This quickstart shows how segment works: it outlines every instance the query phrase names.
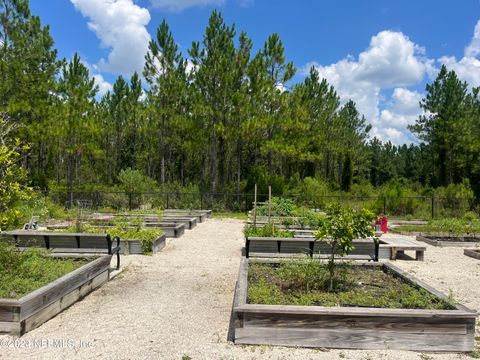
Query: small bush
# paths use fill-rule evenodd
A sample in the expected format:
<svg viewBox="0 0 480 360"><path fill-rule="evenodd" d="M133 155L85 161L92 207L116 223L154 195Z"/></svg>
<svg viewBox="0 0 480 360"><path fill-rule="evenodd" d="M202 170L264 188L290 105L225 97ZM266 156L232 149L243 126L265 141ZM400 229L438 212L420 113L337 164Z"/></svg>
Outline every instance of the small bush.
<svg viewBox="0 0 480 360"><path fill-rule="evenodd" d="M271 216L291 216L295 209L295 203L291 199L278 197L272 197L270 206L271 210ZM261 216L267 216L269 207L267 203L257 208L257 214Z"/></svg>

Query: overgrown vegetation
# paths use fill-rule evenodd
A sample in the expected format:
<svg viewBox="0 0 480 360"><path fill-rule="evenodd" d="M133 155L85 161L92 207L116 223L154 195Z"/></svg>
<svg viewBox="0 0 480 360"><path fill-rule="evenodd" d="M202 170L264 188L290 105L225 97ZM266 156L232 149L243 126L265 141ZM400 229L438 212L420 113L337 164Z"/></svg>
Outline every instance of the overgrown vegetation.
<svg viewBox="0 0 480 360"><path fill-rule="evenodd" d="M284 262L277 265L254 263L249 263L248 280L248 302L254 304L303 305L332 306L394 308L413 309L452 309L453 307L450 302L438 298L422 289L418 289L381 270L368 267L341 265L335 277L333 291L330 290L330 278L328 268L320 262L315 260L295 261Z"/></svg>
<svg viewBox="0 0 480 360"><path fill-rule="evenodd" d="M57 259L45 256L49 253L42 249L30 248L23 251L17 251L15 247L0 240L0 298L19 298L47 284L87 263L87 260Z"/></svg>

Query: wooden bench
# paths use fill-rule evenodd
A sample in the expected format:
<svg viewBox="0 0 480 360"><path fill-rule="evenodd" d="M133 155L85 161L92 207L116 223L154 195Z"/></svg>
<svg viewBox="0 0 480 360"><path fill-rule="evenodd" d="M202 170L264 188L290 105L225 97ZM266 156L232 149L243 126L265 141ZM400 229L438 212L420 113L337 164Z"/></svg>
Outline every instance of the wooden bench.
<svg viewBox="0 0 480 360"><path fill-rule="evenodd" d="M104 254L105 252L110 255L116 254L117 258L117 264L116 268L119 269L120 265L120 238L116 236L113 240L117 242L114 248L112 239L109 234L66 233L62 233L16 230L2 233L3 238L9 237L14 243L17 248L38 247L43 247L58 253L60 249L74 249L78 252L88 252L92 254Z"/></svg>
<svg viewBox="0 0 480 360"><path fill-rule="evenodd" d="M282 257L294 254L305 254L313 258L316 252L318 258L328 258L329 249L329 245L324 242L316 240L315 238L282 238L260 237L246 237L245 244L245 255L248 259L251 253L261 253L261 257ZM347 259L358 260L378 261L379 248L379 244L369 239L364 240L354 240L354 245L355 249L353 253L343 257ZM254 245L264 246L258 251L252 251Z"/></svg>

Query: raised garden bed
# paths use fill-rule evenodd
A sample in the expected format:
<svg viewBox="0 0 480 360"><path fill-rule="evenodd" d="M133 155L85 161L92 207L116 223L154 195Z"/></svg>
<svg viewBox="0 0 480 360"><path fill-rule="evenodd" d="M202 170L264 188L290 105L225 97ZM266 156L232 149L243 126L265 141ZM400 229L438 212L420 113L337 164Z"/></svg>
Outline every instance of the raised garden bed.
<svg viewBox="0 0 480 360"><path fill-rule="evenodd" d="M429 244L433 246L444 247L470 247L476 244L480 244L480 238L467 235L460 236L446 235L428 235L425 234L421 235L417 235L416 239L419 241L422 241Z"/></svg>
<svg viewBox="0 0 480 360"><path fill-rule="evenodd" d="M48 249L60 248L71 249L77 249L82 253L81 249L97 249L101 252L111 249L112 243L108 234L72 233L63 233L49 232L31 231L18 230L9 232L2 233L3 238L8 241L12 241L18 247L44 247ZM142 240L138 239L120 239L120 253L125 254L143 254L142 245ZM153 241L151 247L151 253L158 253L166 244L166 237L163 233Z"/></svg>
<svg viewBox="0 0 480 360"><path fill-rule="evenodd" d="M480 249L464 249L464 255L480 260Z"/></svg>
<svg viewBox="0 0 480 360"><path fill-rule="evenodd" d="M390 349L443 352L447 351L468 352L473 350L474 344L476 313L461 305L451 304L449 310L368 307L281 305L251 304L248 300L249 279L248 277L249 265L260 261L242 258L234 299L235 337L235 344L298 346L319 348L372 349ZM446 296L389 263L380 264L375 263L362 265L376 268L433 297L448 304ZM274 264L279 262L262 261Z"/></svg>
<svg viewBox="0 0 480 360"><path fill-rule="evenodd" d="M0 334L5 333L16 335L21 335L36 328L76 302L109 280L109 273L111 258L112 255L102 255L94 260L42 287L18 299L0 299Z"/></svg>
<svg viewBox="0 0 480 360"><path fill-rule="evenodd" d="M172 216L167 215L162 217L161 221L170 223L181 224L185 224L185 228L189 230L193 229L197 224L197 219L196 217Z"/></svg>
<svg viewBox="0 0 480 360"><path fill-rule="evenodd" d="M277 257L301 255L306 255L312 257L318 257L327 256L329 252L329 247L325 242L317 241L313 238L298 238L254 237L246 237L245 249L246 257ZM366 240L355 240L353 244L355 248L348 257L352 259L369 260L376 260L378 255L379 259L390 259L390 249L383 248L376 250L374 240L368 239Z"/></svg>
<svg viewBox="0 0 480 360"><path fill-rule="evenodd" d="M211 217L212 211L210 210L186 210L170 209L166 209L162 212L164 216L189 216L196 217L198 222L201 223L206 222L207 218Z"/></svg>

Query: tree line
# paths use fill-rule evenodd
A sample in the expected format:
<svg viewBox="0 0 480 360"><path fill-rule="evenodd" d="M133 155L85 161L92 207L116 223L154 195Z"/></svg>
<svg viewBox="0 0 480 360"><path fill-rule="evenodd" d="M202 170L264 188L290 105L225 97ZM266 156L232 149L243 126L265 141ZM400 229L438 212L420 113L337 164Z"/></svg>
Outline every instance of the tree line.
<svg viewBox="0 0 480 360"><path fill-rule="evenodd" d="M253 43L246 33L226 23L219 12L213 11L201 40L193 42L186 55L181 52L167 23L162 21L150 43L142 74L134 73L130 78L118 77L110 91L100 97L99 90L88 69L76 53L71 60L59 59L48 26L43 26L38 16L31 15L27 0L2 0L0 8L0 114L4 122L16 125L8 135L29 146L19 148L21 165L27 170L31 184L41 188L65 187L72 189L88 186L111 187L119 183L119 174L127 169L136 170L160 186L171 183L194 184L204 191L249 192L256 182L278 184L279 191L294 179L314 178L326 183L333 189L349 191L353 184L368 183L376 187L401 178L429 187L445 186L467 180L476 192L480 191L480 156L479 88L471 88L443 66L437 77L426 89L426 94L420 105L425 112L410 129L421 140L418 144L395 146L391 142L369 136L371 126L352 101L342 103L335 89L312 68L303 82L291 84L297 68L286 58L283 43L277 34L270 35L258 51L253 51Z"/></svg>

